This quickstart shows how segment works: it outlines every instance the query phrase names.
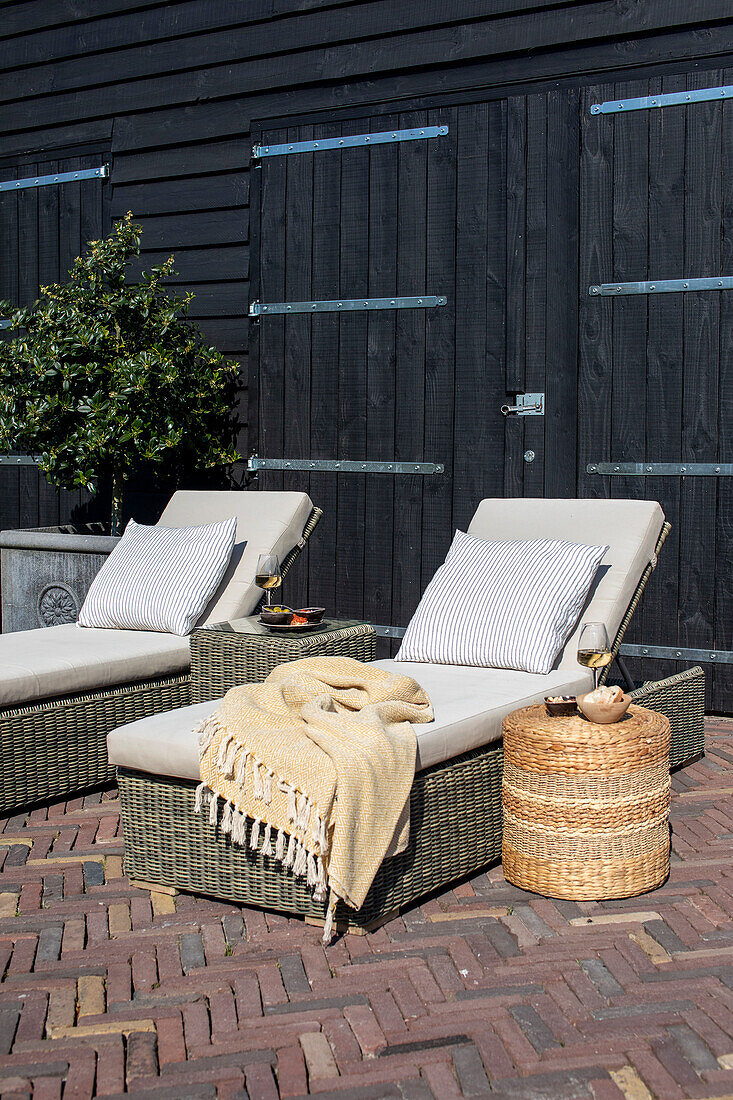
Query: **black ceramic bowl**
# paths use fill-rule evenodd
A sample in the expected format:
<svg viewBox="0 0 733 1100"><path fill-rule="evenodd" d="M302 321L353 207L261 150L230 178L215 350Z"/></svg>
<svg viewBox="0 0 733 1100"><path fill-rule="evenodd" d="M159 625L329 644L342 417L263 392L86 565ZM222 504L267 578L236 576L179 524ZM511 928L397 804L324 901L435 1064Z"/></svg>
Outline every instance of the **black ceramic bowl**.
<svg viewBox="0 0 733 1100"><path fill-rule="evenodd" d="M305 618L308 623L320 623L325 612L325 608L304 608L302 609L297 609L297 614Z"/></svg>
<svg viewBox="0 0 733 1100"><path fill-rule="evenodd" d="M569 717L577 714L577 704L575 696L562 696L560 702L549 702L547 696L545 699L545 706L549 715L557 717Z"/></svg>
<svg viewBox="0 0 733 1100"><path fill-rule="evenodd" d="M276 605L278 610L271 609L266 606L262 606L260 612L260 619L262 623L273 625L282 625L290 623L293 615L293 610L281 605Z"/></svg>

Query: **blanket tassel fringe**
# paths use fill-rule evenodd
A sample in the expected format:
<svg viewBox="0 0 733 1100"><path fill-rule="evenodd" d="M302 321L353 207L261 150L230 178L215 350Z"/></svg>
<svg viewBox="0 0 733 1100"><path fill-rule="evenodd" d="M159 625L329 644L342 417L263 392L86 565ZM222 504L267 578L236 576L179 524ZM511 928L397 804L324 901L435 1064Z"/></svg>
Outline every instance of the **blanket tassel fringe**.
<svg viewBox="0 0 733 1100"><path fill-rule="evenodd" d="M329 892L324 857L329 849L326 823L309 797L286 781L276 779L276 775L219 726L215 716L211 715L198 726L200 756L209 749L217 733L222 733L216 756L216 764L224 778L234 781L238 787L245 788L247 772L251 768L253 796L267 805L271 803L274 785L287 796L286 818L293 830L278 829L273 848L271 825L265 822L262 839L259 834L263 819L255 818L250 826L249 848L266 856L273 857L298 878L304 876L316 902L323 902L329 896L323 939L324 945L330 942L337 898L333 891ZM236 844L244 847L247 842L247 817L230 801L226 801L218 828ZM218 819L218 796L204 782L196 787L194 812L200 814L207 799L210 825L216 827ZM311 841L318 849L319 855L310 852L296 833L307 834L310 827Z"/></svg>
<svg viewBox="0 0 733 1100"><path fill-rule="evenodd" d="M314 901L321 903L329 896L322 943L329 944L333 935L334 915L338 899L334 892L328 889L326 867L323 857L310 852L294 832L278 829L274 847L272 843L272 826L265 822L261 837L262 819L254 818L251 823L249 835L249 848L265 856L273 857L298 878L305 876L307 886L313 890ZM219 796L204 783L200 783L195 790L194 813L200 814L208 803L209 823L216 828L217 823L221 832L230 836L233 843L243 847L247 844L247 817L230 801L225 801L221 821L217 821ZM302 795L296 798L296 793L291 787L288 793L289 802L292 793L292 820L295 828L306 830L312 815L316 818L311 835L313 840L319 844L321 852L325 852L326 834L325 824L319 814L312 814L314 808L308 798ZM229 762L229 750L225 748L222 760Z"/></svg>

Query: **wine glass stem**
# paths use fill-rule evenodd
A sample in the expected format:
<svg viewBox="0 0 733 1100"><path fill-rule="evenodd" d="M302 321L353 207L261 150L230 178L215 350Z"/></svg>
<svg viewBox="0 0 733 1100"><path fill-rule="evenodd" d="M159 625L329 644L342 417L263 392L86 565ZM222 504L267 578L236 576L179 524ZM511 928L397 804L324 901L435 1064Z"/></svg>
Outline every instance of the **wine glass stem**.
<svg viewBox="0 0 733 1100"><path fill-rule="evenodd" d="M593 668L594 686L594 691L598 686L598 680L599 668Z"/></svg>
<svg viewBox="0 0 733 1100"><path fill-rule="evenodd" d="M272 591L270 588L266 589L266 604L269 608L272 604L272 602L271 595Z"/></svg>

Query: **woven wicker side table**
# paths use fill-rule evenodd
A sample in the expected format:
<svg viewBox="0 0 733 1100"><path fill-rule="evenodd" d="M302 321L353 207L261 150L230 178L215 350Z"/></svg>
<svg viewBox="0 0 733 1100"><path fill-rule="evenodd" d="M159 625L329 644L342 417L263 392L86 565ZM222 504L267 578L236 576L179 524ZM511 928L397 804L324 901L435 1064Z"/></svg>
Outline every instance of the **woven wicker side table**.
<svg viewBox="0 0 733 1100"><path fill-rule="evenodd" d="M579 716L568 718L549 717L543 704L512 712L504 721L503 834L502 856L505 878L516 886L548 896L581 900L628 897L659 887L669 873L669 823L670 785L669 766L670 727L667 717L633 704L621 722L599 726Z"/></svg>
<svg viewBox="0 0 733 1100"><path fill-rule="evenodd" d="M371 625L357 620L329 620L320 627L298 634L276 633L263 626L255 616L193 631L190 639L191 657L191 702L196 703L223 696L229 688L238 684L261 682L277 665L300 658L328 655L347 656L365 662L373 660L376 652L376 633Z"/></svg>

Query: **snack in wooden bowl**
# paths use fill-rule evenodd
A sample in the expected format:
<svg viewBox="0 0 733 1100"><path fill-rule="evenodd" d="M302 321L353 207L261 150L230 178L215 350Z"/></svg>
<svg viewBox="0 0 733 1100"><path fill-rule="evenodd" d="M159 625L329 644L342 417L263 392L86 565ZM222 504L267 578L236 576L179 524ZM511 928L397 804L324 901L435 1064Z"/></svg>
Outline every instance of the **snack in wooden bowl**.
<svg viewBox="0 0 733 1100"><path fill-rule="evenodd" d="M549 715L559 717L568 717L577 714L576 700L576 696L551 696L544 699L546 710Z"/></svg>
<svg viewBox="0 0 733 1100"><path fill-rule="evenodd" d="M618 686L603 686L578 697L577 704L580 711L589 721L599 724L609 724L617 722L624 716L631 702L631 697Z"/></svg>
<svg viewBox="0 0 733 1100"><path fill-rule="evenodd" d="M270 607L263 605L260 610L260 620L263 624L272 625L283 625L291 622L293 614L293 610L287 606L281 605L274 605Z"/></svg>
<svg viewBox="0 0 733 1100"><path fill-rule="evenodd" d="M297 609L297 614L305 618L306 621L310 623L319 623L323 618L325 612L325 608L315 607L305 608Z"/></svg>

